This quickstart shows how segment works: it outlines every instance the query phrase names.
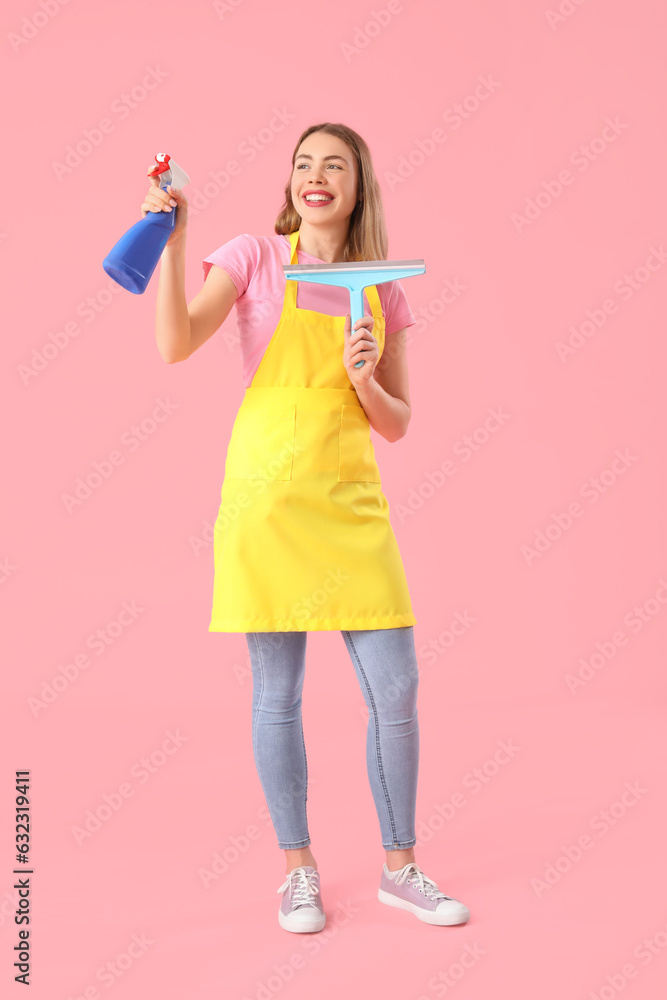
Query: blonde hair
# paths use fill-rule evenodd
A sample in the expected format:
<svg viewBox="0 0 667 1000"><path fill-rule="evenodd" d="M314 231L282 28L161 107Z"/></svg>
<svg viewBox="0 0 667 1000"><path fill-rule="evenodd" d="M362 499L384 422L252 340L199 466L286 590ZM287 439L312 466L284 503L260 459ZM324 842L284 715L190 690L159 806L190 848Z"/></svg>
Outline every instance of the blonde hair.
<svg viewBox="0 0 667 1000"><path fill-rule="evenodd" d="M365 260L387 260L388 241L382 196L378 180L375 173L369 148L361 136L354 130L342 124L326 122L308 127L298 139L292 155L292 170L293 172L297 153L302 142L313 133L320 131L336 136L347 144L354 154L358 171L357 194L358 202L350 216L348 233L343 255L343 261ZM289 235L300 228L301 218L294 206L291 195L291 174L285 187L285 200L274 226L275 232L281 235Z"/></svg>

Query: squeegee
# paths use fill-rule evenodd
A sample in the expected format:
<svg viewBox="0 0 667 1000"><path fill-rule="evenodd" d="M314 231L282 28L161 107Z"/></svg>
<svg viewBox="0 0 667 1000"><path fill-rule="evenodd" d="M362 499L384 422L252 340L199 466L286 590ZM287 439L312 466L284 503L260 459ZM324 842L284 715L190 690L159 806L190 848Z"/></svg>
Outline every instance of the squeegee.
<svg viewBox="0 0 667 1000"><path fill-rule="evenodd" d="M425 273L424 259L409 260L341 262L313 265L282 265L286 279L347 288L350 294L351 332L356 322L364 316L363 292L366 287ZM362 359L353 366L360 367L366 362Z"/></svg>

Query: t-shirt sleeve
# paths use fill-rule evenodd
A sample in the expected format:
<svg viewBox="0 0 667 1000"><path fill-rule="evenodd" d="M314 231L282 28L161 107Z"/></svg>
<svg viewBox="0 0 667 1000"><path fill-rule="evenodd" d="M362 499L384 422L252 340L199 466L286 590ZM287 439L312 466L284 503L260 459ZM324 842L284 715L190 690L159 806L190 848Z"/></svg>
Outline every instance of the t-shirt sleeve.
<svg viewBox="0 0 667 1000"><path fill-rule="evenodd" d="M250 234L244 233L233 238L221 246L202 261L205 281L213 263L226 271L233 281L240 296L244 294L258 266L260 258L259 246L257 240Z"/></svg>
<svg viewBox="0 0 667 1000"><path fill-rule="evenodd" d="M416 321L408 303L405 293L399 281L387 282L388 293L385 310L386 322L385 336L388 336L416 323ZM379 289L384 286L380 285Z"/></svg>

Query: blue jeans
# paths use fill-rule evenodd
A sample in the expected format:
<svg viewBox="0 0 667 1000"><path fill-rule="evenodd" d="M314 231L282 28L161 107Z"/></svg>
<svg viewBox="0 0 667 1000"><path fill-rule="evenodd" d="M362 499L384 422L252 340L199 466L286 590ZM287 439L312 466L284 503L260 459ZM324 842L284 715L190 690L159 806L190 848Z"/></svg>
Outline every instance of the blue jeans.
<svg viewBox="0 0 667 1000"><path fill-rule="evenodd" d="M408 849L416 844L415 819L419 750L417 706L418 670L412 626L385 629L341 631L357 675L369 713L366 750L367 772L379 821L383 849L387 850ZM246 632L253 674L252 725L253 751L258 772L280 849L294 849L310 845L306 810L307 788L307 762L301 715L307 632ZM332 796L332 812L345 810L345 794L341 783L338 802ZM326 710L324 695L321 707Z"/></svg>

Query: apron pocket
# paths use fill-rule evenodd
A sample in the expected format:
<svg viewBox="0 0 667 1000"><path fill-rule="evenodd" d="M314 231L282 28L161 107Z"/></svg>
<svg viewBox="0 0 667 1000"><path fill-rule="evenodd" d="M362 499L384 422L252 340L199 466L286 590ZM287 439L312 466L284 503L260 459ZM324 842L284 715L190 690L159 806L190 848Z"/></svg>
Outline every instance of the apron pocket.
<svg viewBox="0 0 667 1000"><path fill-rule="evenodd" d="M235 479L291 480L294 451L296 411L296 403L272 403L261 407L241 407L235 421L228 446L225 467L225 477Z"/></svg>
<svg viewBox="0 0 667 1000"><path fill-rule="evenodd" d="M338 482L352 481L381 483L381 481L370 433L370 427L366 414L360 406L342 403L339 433L339 463Z"/></svg>

